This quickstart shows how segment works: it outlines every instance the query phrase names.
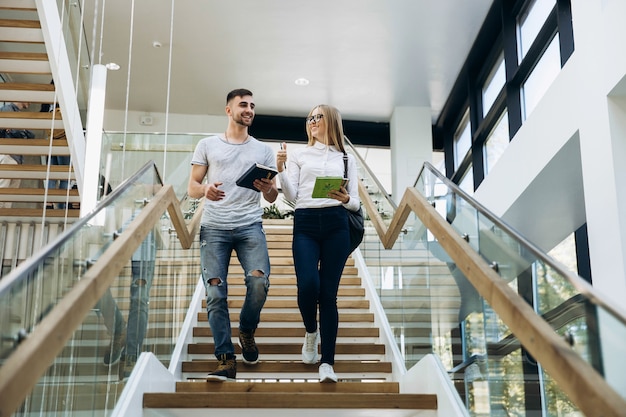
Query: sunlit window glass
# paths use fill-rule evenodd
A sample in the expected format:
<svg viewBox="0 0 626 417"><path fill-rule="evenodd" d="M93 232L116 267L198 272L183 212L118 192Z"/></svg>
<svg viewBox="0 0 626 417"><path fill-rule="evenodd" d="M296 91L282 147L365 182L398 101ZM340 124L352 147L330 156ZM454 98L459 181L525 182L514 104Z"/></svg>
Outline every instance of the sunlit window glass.
<svg viewBox="0 0 626 417"><path fill-rule="evenodd" d="M509 137L508 112L505 111L501 116L493 130L490 133L485 143L485 160L484 164L485 176L486 176L499 159L510 142Z"/></svg>
<svg viewBox="0 0 626 417"><path fill-rule="evenodd" d="M576 243L575 234L573 233L567 237L560 243L547 253L548 255L560 262L564 266L572 272L578 274L578 265L576 251Z"/></svg>
<svg viewBox="0 0 626 417"><path fill-rule="evenodd" d="M470 195L474 195L473 167L472 164L470 165L465 174L458 185L464 191Z"/></svg>
<svg viewBox="0 0 626 417"><path fill-rule="evenodd" d="M559 46L559 37L557 33L538 63L522 87L521 93L522 97L522 103L523 119L526 120L532 112L544 94L561 70Z"/></svg>
<svg viewBox="0 0 626 417"><path fill-rule="evenodd" d="M455 170L459 166L462 161L467 153L471 148L471 127L469 121L469 111L466 112L455 134L454 139L454 148Z"/></svg>
<svg viewBox="0 0 626 417"><path fill-rule="evenodd" d="M555 5L555 0L534 0L527 9L525 13L521 14L518 19L518 43L519 61L520 63L525 56L546 20Z"/></svg>
<svg viewBox="0 0 626 417"><path fill-rule="evenodd" d="M487 79L483 88L482 95L483 115L487 114L505 84L506 79L505 72L504 59L502 55L501 55L498 60L491 73Z"/></svg>

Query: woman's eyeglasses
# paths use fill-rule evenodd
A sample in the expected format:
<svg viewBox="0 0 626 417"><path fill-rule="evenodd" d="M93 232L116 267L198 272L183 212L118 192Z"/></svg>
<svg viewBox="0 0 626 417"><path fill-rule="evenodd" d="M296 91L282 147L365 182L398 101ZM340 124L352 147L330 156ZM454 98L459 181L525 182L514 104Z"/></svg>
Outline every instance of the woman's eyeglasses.
<svg viewBox="0 0 626 417"><path fill-rule="evenodd" d="M307 124L312 124L313 122L317 123L318 122L323 118L323 114L317 114L308 117L305 119Z"/></svg>

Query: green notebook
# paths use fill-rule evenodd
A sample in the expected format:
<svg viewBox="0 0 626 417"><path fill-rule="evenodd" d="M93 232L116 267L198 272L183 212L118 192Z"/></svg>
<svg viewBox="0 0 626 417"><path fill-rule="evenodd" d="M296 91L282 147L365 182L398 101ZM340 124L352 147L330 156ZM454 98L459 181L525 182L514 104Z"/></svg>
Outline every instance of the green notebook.
<svg viewBox="0 0 626 417"><path fill-rule="evenodd" d="M339 190L342 185L346 184L348 180L341 177L335 176L325 176L323 177L317 177L312 194L312 198L329 198L328 193L333 190Z"/></svg>

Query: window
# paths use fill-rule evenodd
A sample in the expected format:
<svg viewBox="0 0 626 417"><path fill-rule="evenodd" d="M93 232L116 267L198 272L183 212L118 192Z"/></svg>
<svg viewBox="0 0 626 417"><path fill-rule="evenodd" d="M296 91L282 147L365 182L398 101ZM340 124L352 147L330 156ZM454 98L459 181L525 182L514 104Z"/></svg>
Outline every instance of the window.
<svg viewBox="0 0 626 417"><path fill-rule="evenodd" d="M469 110L466 110L462 120L454 136L454 151L455 169L458 168L467 153L471 148L471 127L469 121Z"/></svg>
<svg viewBox="0 0 626 417"><path fill-rule="evenodd" d="M465 64L467 70L461 72L441 114L434 126L433 133L436 141L445 151L446 175L456 183L461 183L470 162L474 166L473 181L477 186L495 165L508 144L540 101L574 50L574 38L570 0L506 0L499 2L494 2Z"/></svg>
<svg viewBox="0 0 626 417"><path fill-rule="evenodd" d="M501 54L496 64L485 82L482 92L483 116L488 113L500 92L504 86L506 81L504 58L502 54Z"/></svg>
<svg viewBox="0 0 626 417"><path fill-rule="evenodd" d="M533 0L524 13L519 16L517 25L518 33L518 54L519 52L518 62L522 61L545 22L548 16L554 7L556 0Z"/></svg>
<svg viewBox="0 0 626 417"><path fill-rule="evenodd" d="M459 183L459 188L460 188L464 191L470 196L474 194L473 167L470 165L463 177Z"/></svg>
<svg viewBox="0 0 626 417"><path fill-rule="evenodd" d="M485 143L484 150L484 155L485 159L484 166L485 176L486 176L499 159L510 142L509 141L509 134L508 113L505 111L501 116L493 130L490 133Z"/></svg>
<svg viewBox="0 0 626 417"><path fill-rule="evenodd" d="M521 91L522 119L526 120L544 94L561 70L559 44L559 37L558 34L553 39L526 81L522 86Z"/></svg>

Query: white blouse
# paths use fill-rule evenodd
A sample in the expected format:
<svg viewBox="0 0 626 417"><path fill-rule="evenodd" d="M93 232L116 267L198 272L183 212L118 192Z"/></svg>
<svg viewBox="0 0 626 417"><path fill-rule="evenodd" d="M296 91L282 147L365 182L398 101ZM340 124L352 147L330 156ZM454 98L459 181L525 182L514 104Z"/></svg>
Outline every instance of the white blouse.
<svg viewBox="0 0 626 417"><path fill-rule="evenodd" d="M344 168L343 153L332 146L328 146L316 141L313 146L309 146L293 151L287 160L287 169L279 174L281 188L286 199L295 203L295 208L319 208L336 206L343 204L337 200L329 198L311 198L315 180L319 176L344 176ZM348 154L348 183L346 188L350 196L348 203L342 205L347 209L355 212L360 206L360 200L358 194L358 180L356 163L353 155Z"/></svg>

